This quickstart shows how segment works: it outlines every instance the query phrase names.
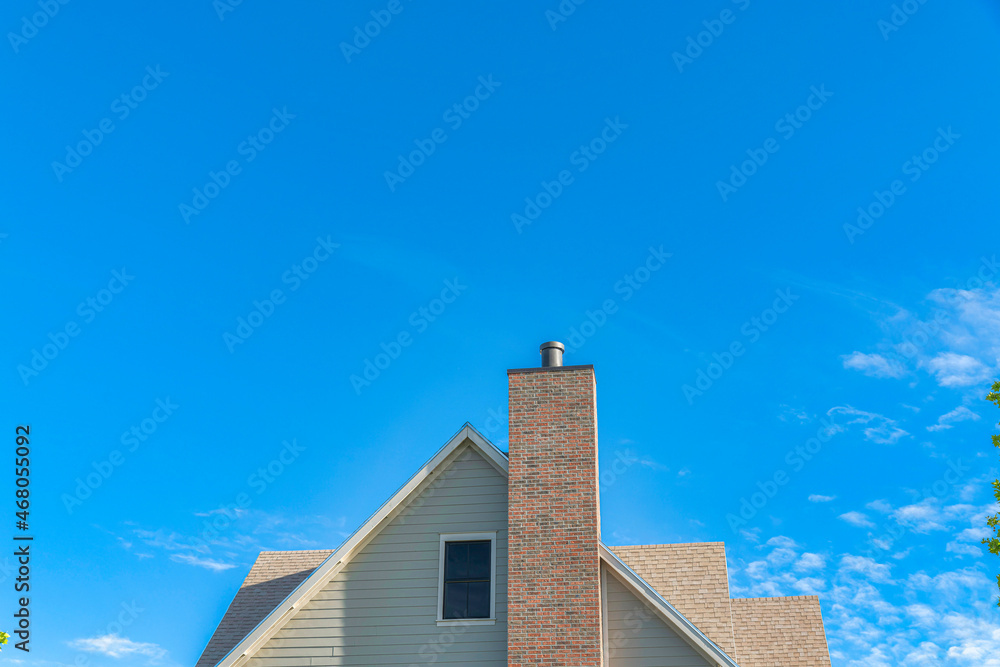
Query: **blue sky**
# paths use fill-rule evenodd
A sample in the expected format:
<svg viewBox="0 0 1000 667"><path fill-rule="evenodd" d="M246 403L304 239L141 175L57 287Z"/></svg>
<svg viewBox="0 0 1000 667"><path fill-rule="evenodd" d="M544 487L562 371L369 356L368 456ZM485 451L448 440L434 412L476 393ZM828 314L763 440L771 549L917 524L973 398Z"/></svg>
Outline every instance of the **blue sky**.
<svg viewBox="0 0 1000 667"><path fill-rule="evenodd" d="M180 2L160 6L14 1L3 8L6 147L0 246L4 301L2 422L12 443L18 423L32 428L32 640L30 657L8 646L3 657L31 667L192 665L260 549L333 548L467 420L505 448L506 368L537 365L537 344L554 338L572 345L566 362L596 365L602 466L622 462L601 490L604 537L609 544L726 541L735 596L819 594L835 665L996 665L1000 648L995 559L978 547L998 460L988 441L998 415L982 398L998 372L1000 309L996 176L1000 11L991 1L856 2L847 7L788 2L586 3L516 2L491 7L419 2L258 3ZM8 557L0 601L7 630L16 601ZM367 42L356 33L378 18L384 23Z"/></svg>

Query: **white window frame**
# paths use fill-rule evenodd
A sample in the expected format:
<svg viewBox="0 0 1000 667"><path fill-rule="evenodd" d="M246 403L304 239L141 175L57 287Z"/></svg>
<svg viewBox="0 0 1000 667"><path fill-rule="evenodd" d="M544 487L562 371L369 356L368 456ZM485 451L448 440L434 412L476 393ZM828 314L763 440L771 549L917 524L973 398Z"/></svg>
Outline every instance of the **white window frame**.
<svg viewBox="0 0 1000 667"><path fill-rule="evenodd" d="M490 532L440 534L439 562L438 595L436 617L438 626L494 625L496 621L496 561L497 531ZM483 619L442 619L443 611L445 547L447 542L477 541L490 540L491 544L490 593L490 617Z"/></svg>

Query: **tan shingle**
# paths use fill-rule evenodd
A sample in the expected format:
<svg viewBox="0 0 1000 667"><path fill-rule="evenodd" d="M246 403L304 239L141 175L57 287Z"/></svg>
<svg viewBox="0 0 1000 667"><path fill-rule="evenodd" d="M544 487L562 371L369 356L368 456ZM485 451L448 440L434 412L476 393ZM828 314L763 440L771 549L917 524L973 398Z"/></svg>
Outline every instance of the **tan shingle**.
<svg viewBox="0 0 1000 667"><path fill-rule="evenodd" d="M261 552L197 663L195 667L213 667L252 630L320 564L334 551L328 550L306 550L302 551L281 551Z"/></svg>
<svg viewBox="0 0 1000 667"><path fill-rule="evenodd" d="M724 542L682 544L623 546L609 547L612 551L731 657L735 657L735 646Z"/></svg>
<svg viewBox="0 0 1000 667"><path fill-rule="evenodd" d="M831 665L819 601L817 596L795 596L791 597L732 599L732 611L737 650L736 659L741 667L827 667Z"/></svg>

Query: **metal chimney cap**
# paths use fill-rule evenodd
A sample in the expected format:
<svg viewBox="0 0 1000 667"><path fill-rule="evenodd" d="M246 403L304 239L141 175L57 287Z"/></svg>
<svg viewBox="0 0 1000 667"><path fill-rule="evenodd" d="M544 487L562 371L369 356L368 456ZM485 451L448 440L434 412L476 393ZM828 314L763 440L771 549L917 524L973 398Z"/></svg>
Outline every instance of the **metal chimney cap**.
<svg viewBox="0 0 1000 667"><path fill-rule="evenodd" d="M540 345L540 353L542 357L542 367L558 367L563 365L562 360L563 354L565 350L565 346L560 342L556 341L549 341Z"/></svg>

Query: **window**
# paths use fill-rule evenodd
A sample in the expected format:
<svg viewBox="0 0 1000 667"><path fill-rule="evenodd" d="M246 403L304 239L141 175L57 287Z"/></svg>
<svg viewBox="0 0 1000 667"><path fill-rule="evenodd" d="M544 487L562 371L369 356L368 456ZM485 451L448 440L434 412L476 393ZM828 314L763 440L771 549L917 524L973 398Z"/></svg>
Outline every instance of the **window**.
<svg viewBox="0 0 1000 667"><path fill-rule="evenodd" d="M438 618L439 622L462 622L473 620L493 622L495 605L494 597L495 587L495 533L441 535L441 555Z"/></svg>

